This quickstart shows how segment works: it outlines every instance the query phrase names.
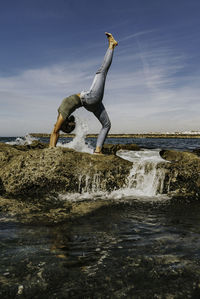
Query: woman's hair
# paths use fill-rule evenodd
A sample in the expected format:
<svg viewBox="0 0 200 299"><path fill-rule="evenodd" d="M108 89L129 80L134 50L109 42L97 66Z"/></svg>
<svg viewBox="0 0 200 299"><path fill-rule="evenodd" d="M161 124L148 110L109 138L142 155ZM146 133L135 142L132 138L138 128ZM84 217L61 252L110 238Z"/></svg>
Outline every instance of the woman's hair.
<svg viewBox="0 0 200 299"><path fill-rule="evenodd" d="M75 117L72 115L68 117L62 124L60 130L61 130L66 133L68 134L72 132L75 128L76 126Z"/></svg>

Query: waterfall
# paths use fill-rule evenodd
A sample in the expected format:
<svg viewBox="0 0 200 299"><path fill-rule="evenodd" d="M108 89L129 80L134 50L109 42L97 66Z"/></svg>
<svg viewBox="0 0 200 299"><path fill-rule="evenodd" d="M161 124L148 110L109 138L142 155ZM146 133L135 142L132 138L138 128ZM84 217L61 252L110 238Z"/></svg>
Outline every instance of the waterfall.
<svg viewBox="0 0 200 299"><path fill-rule="evenodd" d="M133 166L127 179L127 183L125 189L130 191L131 195L144 196L155 196L163 193L164 182L166 170L165 167L166 161L161 158L159 154L159 150L152 150L130 151L124 151L120 150L122 151L118 151L117 155L122 158L133 162Z"/></svg>
<svg viewBox="0 0 200 299"><path fill-rule="evenodd" d="M156 200L162 200L168 198L163 192L165 176L167 170L166 163L168 162L162 159L159 154L159 150L147 150L135 151L121 150L117 152L118 156L124 159L131 161L133 164L129 174L126 180L126 184L123 188L115 190L111 192L107 192L102 183L99 174L95 174L92 178L89 174L80 174L78 182L78 193L68 194L64 194L59 196L61 200L75 201L75 202L87 199L94 201L97 199L111 200L132 199Z"/></svg>
<svg viewBox="0 0 200 299"><path fill-rule="evenodd" d="M81 175L79 176L78 185L78 192L81 193L96 193L100 191L102 189L100 175L97 173L92 176L92 177L87 174L88 175Z"/></svg>

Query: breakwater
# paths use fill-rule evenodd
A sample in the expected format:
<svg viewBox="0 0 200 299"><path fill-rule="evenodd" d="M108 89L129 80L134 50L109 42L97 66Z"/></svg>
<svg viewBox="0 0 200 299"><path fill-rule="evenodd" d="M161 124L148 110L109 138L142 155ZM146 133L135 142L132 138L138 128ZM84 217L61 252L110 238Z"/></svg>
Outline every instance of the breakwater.
<svg viewBox="0 0 200 299"><path fill-rule="evenodd" d="M200 138L200 134L192 134L174 133L169 134L161 133L139 133L137 134L108 134L107 138L125 138L123 139L130 138L179 138L177 139L186 138L186 139L193 138ZM37 138L50 137L50 134L48 133L30 133L30 135ZM60 136L64 138L75 137L75 134L61 134ZM97 134L86 134L85 138L95 138L99 135Z"/></svg>

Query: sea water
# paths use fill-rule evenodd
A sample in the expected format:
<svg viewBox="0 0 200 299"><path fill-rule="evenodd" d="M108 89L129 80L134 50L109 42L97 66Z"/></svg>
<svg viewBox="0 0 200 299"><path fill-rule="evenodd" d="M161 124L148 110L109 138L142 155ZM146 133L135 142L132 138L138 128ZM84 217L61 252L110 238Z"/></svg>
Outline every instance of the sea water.
<svg viewBox="0 0 200 299"><path fill-rule="evenodd" d="M116 190L110 193L98 189L98 177L94 178L93 188L82 190L81 194L61 194L59 199L67 201L88 203L99 200L106 200L109 204L101 207L86 215L61 224L46 226L42 224L32 225L26 225L14 222L5 215L1 215L0 238L0 292L1 298L162 298L200 298L200 206L199 201L180 201L169 198L167 194L163 194L163 180L165 176L165 163L158 153L161 148L169 148L185 150L190 150L199 147L199 139L108 139L106 143L136 143L144 148L140 151L133 152L127 151L119 151L117 155L132 162L133 166L127 178L126 185L120 190ZM79 131L77 140L63 139L59 146L70 147L80 151L91 152L91 148L95 146L95 139L84 140L88 128L84 128ZM20 142L15 138L5 138L0 140L4 142ZM26 139L30 141L29 137L20 137L23 144Z"/></svg>

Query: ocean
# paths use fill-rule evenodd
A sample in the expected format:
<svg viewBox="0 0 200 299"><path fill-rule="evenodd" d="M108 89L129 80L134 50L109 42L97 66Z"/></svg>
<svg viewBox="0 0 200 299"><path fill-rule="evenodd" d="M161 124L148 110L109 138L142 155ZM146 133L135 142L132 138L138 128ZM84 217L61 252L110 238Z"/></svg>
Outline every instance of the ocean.
<svg viewBox="0 0 200 299"><path fill-rule="evenodd" d="M105 201L109 204L100 206L90 213L58 224L23 224L4 213L0 213L0 298L166 298L200 298L200 201L173 199L163 192L162 183L165 173L161 167L157 172L156 164L163 161L159 154L160 149L173 149L181 151L190 151L200 147L200 139L193 138L189 139L123 138L107 138L106 144L138 144L144 151L120 151L117 155L134 163L125 188L108 193L97 190L83 190L81 194L62 194L63 200L71 201L75 206L77 202L89 205L96 201ZM86 139L79 135L75 140L63 138L59 140L59 146L70 147L77 150L91 153L95 145L95 138ZM31 143L33 138L28 135L20 138L12 137L1 137L0 142L15 144ZM48 138L41 138L40 141L48 143Z"/></svg>
<svg viewBox="0 0 200 299"><path fill-rule="evenodd" d="M107 144L136 144L143 148L156 149L154 148L163 149L172 149L179 150L192 151L193 149L200 148L200 138L145 138L107 138L106 141ZM26 142L31 142L34 138L26 137L0 137L0 142L13 142L16 144L23 144ZM95 146L96 138L87 138L86 139L84 135L78 139L81 144L81 145L85 143L90 145L93 149ZM61 138L60 137L59 142L64 145L67 143L71 142L74 138ZM42 138L36 138L40 141L45 143L49 143L49 139L48 137L44 137ZM84 137L84 141L83 143L83 139ZM28 136L30 135L25 135Z"/></svg>

